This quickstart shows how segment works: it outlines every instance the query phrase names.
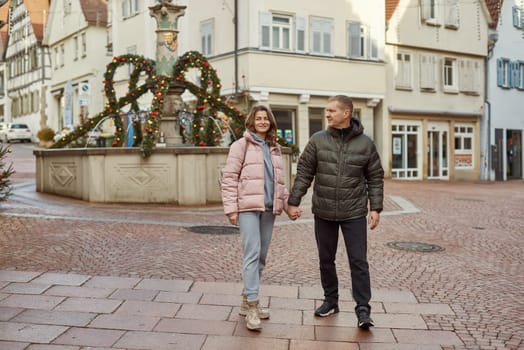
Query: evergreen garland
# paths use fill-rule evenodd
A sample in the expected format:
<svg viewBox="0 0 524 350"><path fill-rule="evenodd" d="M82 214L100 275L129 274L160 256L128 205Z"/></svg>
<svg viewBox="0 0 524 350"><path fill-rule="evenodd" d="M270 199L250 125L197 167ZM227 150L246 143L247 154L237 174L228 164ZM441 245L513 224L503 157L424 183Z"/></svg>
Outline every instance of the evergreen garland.
<svg viewBox="0 0 524 350"><path fill-rule="evenodd" d="M181 84L196 97L192 128L191 139L186 141L197 146L215 146L220 141L221 133L216 122L219 110L227 115L233 140L242 136L244 129L244 115L234 107L228 106L220 95L221 84L216 72L203 55L195 51L191 51L181 56L175 65L173 78L154 75L155 69L155 61L136 55L126 55L114 57L111 63L107 65L103 83L107 102L104 110L93 118L89 118L74 130L57 141L51 148L63 148L82 137L95 127L101 120L109 116L113 118L115 125L115 138L112 143L112 147L122 147L126 137L120 113L120 109L130 104L130 110L139 112L137 99L150 90L153 94L150 113L144 127L145 135L143 137L140 122L134 122L135 134L134 146L140 146L141 153L145 157L150 156L159 138L159 123L162 117L164 98L171 84ZM133 70L130 75L127 94L117 99L114 87L114 73L121 65L133 65ZM201 73L200 87L186 80L185 74L189 68L199 69ZM138 85L139 79L142 72L146 73L146 79L142 85Z"/></svg>

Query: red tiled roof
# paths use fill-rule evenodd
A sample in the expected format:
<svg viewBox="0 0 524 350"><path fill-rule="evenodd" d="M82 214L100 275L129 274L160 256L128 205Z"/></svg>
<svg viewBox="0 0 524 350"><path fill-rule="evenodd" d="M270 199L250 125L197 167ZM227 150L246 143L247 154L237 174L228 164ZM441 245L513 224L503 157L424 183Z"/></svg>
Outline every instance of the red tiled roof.
<svg viewBox="0 0 524 350"><path fill-rule="evenodd" d="M6 49L8 37L8 19L9 7L9 3L5 3L4 5L0 6L0 19L4 24L0 29L0 41L1 39L0 48L0 57L3 57L5 49Z"/></svg>
<svg viewBox="0 0 524 350"><path fill-rule="evenodd" d="M30 19L33 26L33 30L38 42L41 42L43 39L44 29L44 25L47 20L49 12L50 0L32 0L30 1L24 1L24 4L29 14Z"/></svg>
<svg viewBox="0 0 524 350"><path fill-rule="evenodd" d="M491 28L496 28L499 18L503 0L486 0L486 5L491 16L493 21L490 25Z"/></svg>
<svg viewBox="0 0 524 350"><path fill-rule="evenodd" d="M389 21L391 18L399 2L399 0L386 0L386 4L385 9L386 10L385 17L386 21Z"/></svg>
<svg viewBox="0 0 524 350"><path fill-rule="evenodd" d="M86 20L89 24L102 25L104 26L107 25L107 0L81 0L80 3Z"/></svg>

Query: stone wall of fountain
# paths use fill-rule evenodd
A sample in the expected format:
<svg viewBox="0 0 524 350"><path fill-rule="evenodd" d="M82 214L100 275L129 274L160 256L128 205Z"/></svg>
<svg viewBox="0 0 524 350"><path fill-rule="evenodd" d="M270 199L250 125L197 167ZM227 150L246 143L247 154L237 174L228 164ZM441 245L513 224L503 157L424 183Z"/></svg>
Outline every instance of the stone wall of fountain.
<svg viewBox="0 0 524 350"><path fill-rule="evenodd" d="M221 198L219 182L221 170L225 164L229 147L191 147L190 146L158 148L149 158L144 158L138 153L136 148L97 148L75 149L43 149L34 151L36 158L36 191L94 202L121 203L170 203L178 205L203 205L221 202ZM283 161L286 185L291 186L291 168L292 160L291 149L284 149Z"/></svg>

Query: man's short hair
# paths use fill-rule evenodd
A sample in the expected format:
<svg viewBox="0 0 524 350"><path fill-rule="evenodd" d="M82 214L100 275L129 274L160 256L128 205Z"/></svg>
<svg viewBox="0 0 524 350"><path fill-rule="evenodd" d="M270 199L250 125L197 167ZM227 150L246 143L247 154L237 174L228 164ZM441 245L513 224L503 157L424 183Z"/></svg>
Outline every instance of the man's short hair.
<svg viewBox="0 0 524 350"><path fill-rule="evenodd" d="M335 101L342 105L344 107L350 109L351 113L353 112L353 103L351 98L345 95L336 95L334 96L329 98L328 101L328 102Z"/></svg>

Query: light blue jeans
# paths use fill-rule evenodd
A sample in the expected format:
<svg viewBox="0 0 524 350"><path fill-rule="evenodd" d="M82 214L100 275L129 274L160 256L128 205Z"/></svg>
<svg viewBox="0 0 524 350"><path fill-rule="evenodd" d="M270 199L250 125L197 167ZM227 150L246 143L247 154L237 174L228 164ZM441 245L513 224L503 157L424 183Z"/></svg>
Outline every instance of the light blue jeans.
<svg viewBox="0 0 524 350"><path fill-rule="evenodd" d="M242 272L244 287L244 292L247 296L248 301L258 300L261 273L265 266L275 220L275 216L272 211L258 212L239 212L239 225L242 242L243 252L243 272Z"/></svg>

